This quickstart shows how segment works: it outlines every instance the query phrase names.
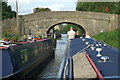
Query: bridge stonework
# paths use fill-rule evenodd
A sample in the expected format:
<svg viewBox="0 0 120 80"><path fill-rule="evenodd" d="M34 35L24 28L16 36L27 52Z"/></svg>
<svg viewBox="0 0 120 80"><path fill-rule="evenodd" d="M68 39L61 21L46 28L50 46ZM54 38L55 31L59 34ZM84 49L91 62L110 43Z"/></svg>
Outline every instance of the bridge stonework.
<svg viewBox="0 0 120 80"><path fill-rule="evenodd" d="M93 35L97 34L101 32L112 31L110 30L118 29L120 26L119 20L120 16L120 15L110 14L103 13L91 12L72 11L53 11L49 12L46 12L34 13L26 15L20 15L19 18L19 27L20 33L21 35L25 34L29 34L30 30L32 34L36 36L37 35L41 35L46 36L46 33L49 28L54 25L60 23L65 22L69 22L82 26L85 30L87 32L91 35Z"/></svg>

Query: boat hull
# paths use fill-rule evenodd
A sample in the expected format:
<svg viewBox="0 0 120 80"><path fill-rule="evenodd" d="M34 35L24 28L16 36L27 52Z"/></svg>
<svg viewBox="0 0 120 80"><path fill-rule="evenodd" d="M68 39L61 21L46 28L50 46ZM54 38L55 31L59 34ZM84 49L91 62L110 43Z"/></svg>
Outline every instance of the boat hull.
<svg viewBox="0 0 120 80"><path fill-rule="evenodd" d="M38 41L30 43L27 43L25 44L12 46L8 49L4 50L2 50L2 56L3 58L4 54L3 52L7 52L9 54L6 56L9 56L9 63L11 62L12 66L9 66L8 65L10 64L4 64L4 62L7 60L3 59L1 63L3 64L2 69L2 77L1 79L3 80L14 79L12 78L17 79L21 79L27 77L25 78L31 77L32 79L32 76L27 75L31 73L30 72L34 70L35 68L39 66L39 68L42 68L44 65L43 64L45 61L46 60L53 58L54 53L52 40L47 39L47 40ZM11 71L10 69L9 73L5 74L6 72L3 70L8 69L3 67L6 66L10 67Z"/></svg>

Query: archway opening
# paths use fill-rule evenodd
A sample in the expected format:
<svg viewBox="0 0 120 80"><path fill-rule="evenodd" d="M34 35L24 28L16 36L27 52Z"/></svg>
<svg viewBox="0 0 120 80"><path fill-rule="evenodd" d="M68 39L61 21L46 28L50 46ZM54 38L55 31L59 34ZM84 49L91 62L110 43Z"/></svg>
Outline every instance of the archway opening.
<svg viewBox="0 0 120 80"><path fill-rule="evenodd" d="M67 34L67 31L69 31L69 28L72 27L73 27L74 32L75 31L79 31L81 37L82 36L86 33L86 32L84 28L82 26L75 23L69 22L60 22L62 23L58 23L53 25L48 29L46 33L48 38L48 36L49 36L53 37L55 33L58 37L60 34Z"/></svg>

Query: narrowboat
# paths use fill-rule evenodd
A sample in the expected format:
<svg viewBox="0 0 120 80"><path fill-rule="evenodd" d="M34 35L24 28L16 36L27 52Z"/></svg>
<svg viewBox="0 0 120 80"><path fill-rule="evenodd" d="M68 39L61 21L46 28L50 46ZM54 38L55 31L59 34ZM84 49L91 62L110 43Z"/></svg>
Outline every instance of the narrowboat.
<svg viewBox="0 0 120 80"><path fill-rule="evenodd" d="M87 38L82 37L75 39L70 39L67 45L69 45L68 46L65 51L66 55L62 63L58 74L58 78L61 80L82 80L80 79L87 80L119 80L120 78L120 71L119 67L120 55L120 50L105 44L105 43L99 41L91 38Z"/></svg>
<svg viewBox="0 0 120 80"><path fill-rule="evenodd" d="M54 52L53 43L51 39L40 39L42 40L38 40L30 42L21 42L11 43L3 41L0 41L0 60L1 58L0 63L0 80L7 80L9 79L14 80L12 79L19 80L21 77L26 75L40 64L42 63L51 56L55 55L54 54Z"/></svg>

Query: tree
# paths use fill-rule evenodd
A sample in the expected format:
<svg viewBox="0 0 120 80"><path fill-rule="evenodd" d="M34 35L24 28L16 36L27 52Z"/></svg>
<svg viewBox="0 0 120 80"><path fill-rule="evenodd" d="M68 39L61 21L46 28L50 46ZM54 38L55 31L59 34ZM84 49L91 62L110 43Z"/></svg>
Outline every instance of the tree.
<svg viewBox="0 0 120 80"><path fill-rule="evenodd" d="M72 24L65 24L67 25L63 25L63 29L62 33L66 33L70 30L70 26L71 28L72 26L74 31L79 31L81 35L84 33L83 29L79 28L79 26Z"/></svg>
<svg viewBox="0 0 120 80"><path fill-rule="evenodd" d="M9 0L0 0L0 2L7 2Z"/></svg>
<svg viewBox="0 0 120 80"><path fill-rule="evenodd" d="M39 12L47 12L52 10L48 8L40 8L38 7L33 9L34 13Z"/></svg>
<svg viewBox="0 0 120 80"><path fill-rule="evenodd" d="M98 12L107 13L116 14L120 14L120 11L117 10L120 10L120 5L119 7L120 2L79 2L79 0L78 0L76 8L77 11L87 11ZM109 11L106 11L106 7L107 9Z"/></svg>
<svg viewBox="0 0 120 80"><path fill-rule="evenodd" d="M1 5L2 9L2 20L9 18L17 17L16 16L16 12L14 10L13 12L11 6L7 4L6 0L3 0L1 1L0 2L2 6Z"/></svg>

